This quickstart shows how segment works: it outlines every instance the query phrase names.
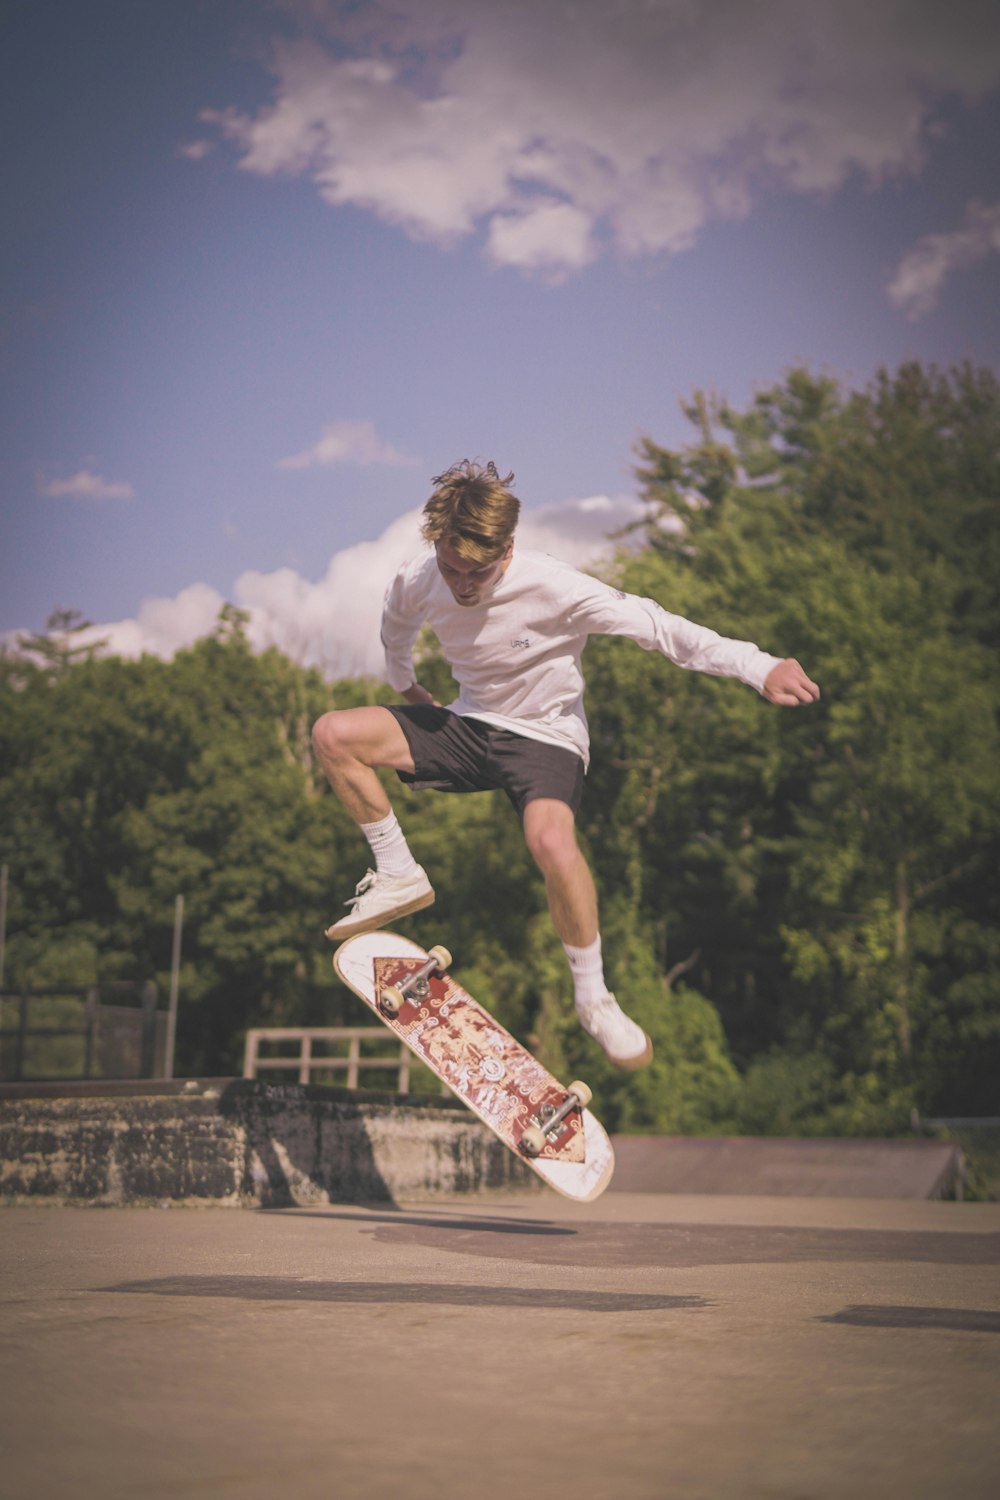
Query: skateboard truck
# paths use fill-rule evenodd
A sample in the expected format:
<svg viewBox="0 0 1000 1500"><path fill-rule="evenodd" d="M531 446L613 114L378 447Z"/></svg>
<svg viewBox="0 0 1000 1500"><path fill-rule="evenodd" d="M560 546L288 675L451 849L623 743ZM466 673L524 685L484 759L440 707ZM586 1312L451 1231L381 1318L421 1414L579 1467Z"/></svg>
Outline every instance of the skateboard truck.
<svg viewBox="0 0 1000 1500"><path fill-rule="evenodd" d="M432 975L445 972L453 961L449 951L440 945L429 949L427 961L398 984L384 986L379 993L379 1007L386 1016L393 1018L397 1016L405 999L412 996L421 1001L428 996L430 989L429 981Z"/></svg>
<svg viewBox="0 0 1000 1500"><path fill-rule="evenodd" d="M580 1081L574 1081L570 1086L565 1099L558 1109L554 1109L537 1124L528 1125L523 1131L520 1142L520 1146L523 1152L530 1157L538 1157L546 1146L548 1138L556 1133L564 1120L575 1109L584 1110L591 1101L592 1092L588 1085Z"/></svg>

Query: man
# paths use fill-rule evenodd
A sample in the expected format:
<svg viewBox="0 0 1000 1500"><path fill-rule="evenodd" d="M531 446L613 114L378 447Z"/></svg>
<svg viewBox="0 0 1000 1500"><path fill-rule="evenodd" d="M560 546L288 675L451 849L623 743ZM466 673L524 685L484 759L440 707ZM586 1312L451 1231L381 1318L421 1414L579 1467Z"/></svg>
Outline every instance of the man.
<svg viewBox="0 0 1000 1500"><path fill-rule="evenodd" d="M317 720L313 736L316 753L333 789L358 824L373 852L375 866L358 885L349 913L326 931L333 941L373 929L428 906L436 898L427 875L414 859L375 769L392 767L409 786L459 792L503 788L521 818L526 844L543 874L551 919L568 955L580 1023L620 1068L640 1068L653 1056L649 1038L621 1009L605 983L594 881L576 842L575 825L589 753L580 658L590 634L622 634L688 669L739 678L775 704L793 706L818 700L819 690L795 660L778 660L748 642L733 641L665 611L654 601L624 594L544 554L514 548L520 502L492 462L483 466L465 460L436 478L421 532L433 551L402 566L387 594L381 627L389 681L406 705L331 711ZM460 687L459 698L445 709L415 680L411 650L424 623L433 628Z"/></svg>

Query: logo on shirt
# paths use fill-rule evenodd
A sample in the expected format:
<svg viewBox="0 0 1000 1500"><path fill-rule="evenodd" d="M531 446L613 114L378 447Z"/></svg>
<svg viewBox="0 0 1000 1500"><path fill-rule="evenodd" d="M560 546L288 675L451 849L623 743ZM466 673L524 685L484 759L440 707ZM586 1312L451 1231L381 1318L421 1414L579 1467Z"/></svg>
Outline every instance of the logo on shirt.
<svg viewBox="0 0 1000 1500"><path fill-rule="evenodd" d="M511 639L510 645L514 649L527 649L530 645L530 638L524 637L525 638L516 637Z"/></svg>

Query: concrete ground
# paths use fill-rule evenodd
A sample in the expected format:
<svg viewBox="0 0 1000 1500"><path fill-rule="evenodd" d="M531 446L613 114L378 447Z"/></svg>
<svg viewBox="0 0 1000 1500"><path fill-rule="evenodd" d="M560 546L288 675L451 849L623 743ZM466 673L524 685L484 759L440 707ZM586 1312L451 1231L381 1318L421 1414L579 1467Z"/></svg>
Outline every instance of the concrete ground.
<svg viewBox="0 0 1000 1500"><path fill-rule="evenodd" d="M561 1494L584 1500L823 1500L827 1497L992 1500L1000 1493L1000 1204L613 1194L583 1207L546 1195L371 1208L350 1205L284 1210L11 1207L0 1214L0 1489L3 1500L171 1500L177 1497L445 1500Z"/></svg>

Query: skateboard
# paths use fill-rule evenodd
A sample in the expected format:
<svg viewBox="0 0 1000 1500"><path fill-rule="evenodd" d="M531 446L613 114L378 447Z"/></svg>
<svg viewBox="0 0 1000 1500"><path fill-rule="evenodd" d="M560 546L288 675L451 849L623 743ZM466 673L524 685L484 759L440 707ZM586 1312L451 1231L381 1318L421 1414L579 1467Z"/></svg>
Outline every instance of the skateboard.
<svg viewBox="0 0 1000 1500"><path fill-rule="evenodd" d="M537 1060L446 972L452 960L447 950L436 946L427 951L401 935L377 930L351 937L336 950L332 962L338 975L444 1084L552 1188L566 1197L584 1202L594 1200L607 1186L614 1169L614 1151L606 1132L588 1108L592 1093L584 1083L574 1082L566 1090Z"/></svg>

